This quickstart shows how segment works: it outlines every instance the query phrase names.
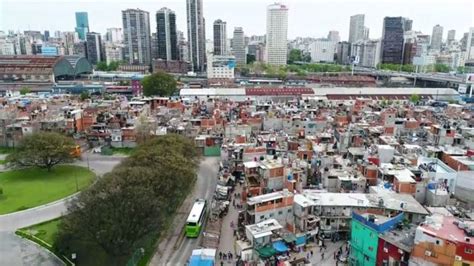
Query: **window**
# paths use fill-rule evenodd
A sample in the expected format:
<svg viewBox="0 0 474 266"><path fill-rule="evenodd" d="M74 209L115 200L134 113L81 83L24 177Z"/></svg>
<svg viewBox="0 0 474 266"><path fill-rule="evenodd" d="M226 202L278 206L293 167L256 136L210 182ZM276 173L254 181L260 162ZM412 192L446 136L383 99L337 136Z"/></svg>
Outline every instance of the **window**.
<svg viewBox="0 0 474 266"><path fill-rule="evenodd" d="M436 245L441 245L441 244L440 240L436 240Z"/></svg>
<svg viewBox="0 0 474 266"><path fill-rule="evenodd" d="M283 214L283 211L279 211L278 214L281 215Z"/></svg>
<svg viewBox="0 0 474 266"><path fill-rule="evenodd" d="M373 251L374 248L370 246L368 248L369 251Z"/></svg>
<svg viewBox="0 0 474 266"><path fill-rule="evenodd" d="M263 216L262 214L260 217L261 220L265 218L264 214Z"/></svg>
<svg viewBox="0 0 474 266"><path fill-rule="evenodd" d="M469 248L465 248L465 253L468 254L472 254L473 252L473 250Z"/></svg>
<svg viewBox="0 0 474 266"><path fill-rule="evenodd" d="M273 213L270 213L269 216L270 218L273 217Z"/></svg>
<svg viewBox="0 0 474 266"><path fill-rule="evenodd" d="M290 209L289 208L287 212L290 213L291 213L292 210Z"/></svg>

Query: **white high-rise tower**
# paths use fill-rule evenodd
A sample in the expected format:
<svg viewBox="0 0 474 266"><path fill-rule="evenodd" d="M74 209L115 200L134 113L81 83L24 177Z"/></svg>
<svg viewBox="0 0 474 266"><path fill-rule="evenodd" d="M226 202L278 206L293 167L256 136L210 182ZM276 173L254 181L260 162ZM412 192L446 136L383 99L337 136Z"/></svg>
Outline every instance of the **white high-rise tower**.
<svg viewBox="0 0 474 266"><path fill-rule="evenodd" d="M288 18L288 10L287 6L279 3L274 3L276 4L269 5L267 9L267 18L266 51L265 49L266 57L266 62L271 65L286 65L287 61L287 40Z"/></svg>

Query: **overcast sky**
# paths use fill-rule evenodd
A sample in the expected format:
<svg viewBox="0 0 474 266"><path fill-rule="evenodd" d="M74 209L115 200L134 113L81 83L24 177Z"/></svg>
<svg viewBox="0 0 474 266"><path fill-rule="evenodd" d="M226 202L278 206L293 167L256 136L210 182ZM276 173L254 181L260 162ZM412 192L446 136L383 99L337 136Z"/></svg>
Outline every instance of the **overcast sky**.
<svg viewBox="0 0 474 266"><path fill-rule="evenodd" d="M336 30L340 32L342 40L347 40L349 28L349 16L356 14L365 14L365 25L370 28L370 38L381 38L383 17L388 16L404 16L413 19L413 28L431 35L433 26L440 23L444 28L444 39L450 29L456 29L456 39L462 38L462 32L467 32L470 27L474 27L474 0L323 0L287 0L283 1L289 8L289 24L288 37L293 38L298 36L313 37L326 37L329 30ZM151 30L156 32L154 15L156 11L165 6L175 11L177 16L177 26L179 30L186 31L186 0L104 0L97 2L93 0L0 0L0 30L50 30L51 36L55 30L68 31L73 31L75 26L75 11L88 11L91 31L105 33L107 27L122 27L121 16L121 10L129 8L139 8L150 12ZM203 0L204 10L204 16L206 20L206 35L208 39L212 38L212 24L214 20L221 19L227 22L228 38L232 37L233 28L237 26L243 27L246 35L261 35L265 33L266 14L266 6L274 1L260 0Z"/></svg>

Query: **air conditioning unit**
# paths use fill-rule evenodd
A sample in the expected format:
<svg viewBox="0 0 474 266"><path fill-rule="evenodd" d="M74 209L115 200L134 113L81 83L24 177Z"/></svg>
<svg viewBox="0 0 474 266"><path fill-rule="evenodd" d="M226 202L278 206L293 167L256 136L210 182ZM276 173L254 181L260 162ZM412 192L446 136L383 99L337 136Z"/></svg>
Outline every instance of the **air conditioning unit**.
<svg viewBox="0 0 474 266"><path fill-rule="evenodd" d="M432 254L432 252L427 250L425 252L425 256L431 256Z"/></svg>
<svg viewBox="0 0 474 266"><path fill-rule="evenodd" d="M461 256L457 256L456 254L455 259L457 261L462 261L462 257Z"/></svg>
<svg viewBox="0 0 474 266"><path fill-rule="evenodd" d="M383 248L383 251L386 253L388 253L388 249L387 248Z"/></svg>
<svg viewBox="0 0 474 266"><path fill-rule="evenodd" d="M404 251L400 249L398 249L399 254L404 254Z"/></svg>

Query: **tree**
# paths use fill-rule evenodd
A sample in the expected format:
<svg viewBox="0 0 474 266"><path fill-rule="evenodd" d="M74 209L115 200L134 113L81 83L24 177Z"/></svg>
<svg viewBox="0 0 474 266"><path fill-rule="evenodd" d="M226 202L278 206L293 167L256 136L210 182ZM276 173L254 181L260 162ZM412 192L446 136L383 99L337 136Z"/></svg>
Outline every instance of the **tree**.
<svg viewBox="0 0 474 266"><path fill-rule="evenodd" d="M412 94L410 97L410 101L415 104L417 104L421 99L420 95L416 94Z"/></svg>
<svg viewBox="0 0 474 266"><path fill-rule="evenodd" d="M7 156L6 161L9 167L35 167L44 168L50 171L55 165L63 163L71 162L73 158L72 152L76 145L72 139L58 133L48 132L41 132L25 136L20 142L18 147L13 152Z"/></svg>
<svg viewBox="0 0 474 266"><path fill-rule="evenodd" d="M90 98L90 95L88 91L84 90L85 91L82 91L80 95L80 99L83 101L85 101L85 100Z"/></svg>
<svg viewBox="0 0 474 266"><path fill-rule="evenodd" d="M291 49L288 58L288 64L293 64L294 62L303 61L302 51L298 49Z"/></svg>
<svg viewBox="0 0 474 266"><path fill-rule="evenodd" d="M311 54L307 52L305 53L303 53L302 61L307 62L311 62Z"/></svg>
<svg viewBox="0 0 474 266"><path fill-rule="evenodd" d="M108 67L106 62L105 61L101 61L97 63L96 66L96 70L101 71L108 71Z"/></svg>
<svg viewBox="0 0 474 266"><path fill-rule="evenodd" d="M256 59L255 55L249 54L246 55L247 63L247 64L251 64L256 61Z"/></svg>
<svg viewBox="0 0 474 266"><path fill-rule="evenodd" d="M113 61L107 66L107 70L110 71L116 71L118 68L120 64L120 62L118 61Z"/></svg>
<svg viewBox="0 0 474 266"><path fill-rule="evenodd" d="M22 87L20 90L20 94L22 95L25 95L31 92L31 89L30 88L25 86L26 87Z"/></svg>
<svg viewBox="0 0 474 266"><path fill-rule="evenodd" d="M118 256L131 254L135 249L141 246L147 235L162 231L163 226L172 214L176 211L182 200L188 195L192 188L195 180L199 156L193 142L181 136L172 134L154 138L139 146L134 154L125 160L110 173L101 178L96 184L82 192L76 200L71 202L68 208L70 214L64 217L55 242L55 248L64 254L71 254L70 245L74 240L93 243L103 248L109 255Z"/></svg>
<svg viewBox="0 0 474 266"><path fill-rule="evenodd" d="M173 76L161 71L145 77L142 81L144 95L147 96L159 95L160 96L171 96L176 91L177 87L177 83Z"/></svg>
<svg viewBox="0 0 474 266"><path fill-rule="evenodd" d="M444 64L435 64L434 67L435 72L448 73L450 71L450 67Z"/></svg>

